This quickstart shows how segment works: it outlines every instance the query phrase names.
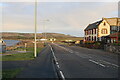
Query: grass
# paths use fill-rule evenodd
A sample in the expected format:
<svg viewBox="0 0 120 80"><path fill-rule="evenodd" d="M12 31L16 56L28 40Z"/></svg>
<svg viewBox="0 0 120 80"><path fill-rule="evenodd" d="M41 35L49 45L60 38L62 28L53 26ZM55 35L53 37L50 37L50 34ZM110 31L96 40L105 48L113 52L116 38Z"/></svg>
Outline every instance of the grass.
<svg viewBox="0 0 120 80"><path fill-rule="evenodd" d="M2 61L11 61L24 60L30 60L34 59L34 54L33 50L35 49L31 48L28 48L27 50L28 50L32 52L22 53L14 54L2 56ZM37 48L37 53L39 53L42 49L43 48Z"/></svg>
<svg viewBox="0 0 120 80"><path fill-rule="evenodd" d="M34 59L34 47L32 46L34 46L32 43L28 43L28 45L26 49L28 52L24 53L13 54L1 56L0 55L0 59L3 61L17 61L20 60L18 61L23 60L30 60ZM2 80L9 80L13 78L25 68L19 68L17 69L8 69L2 70ZM38 43L37 46L37 54L40 53L40 52L44 47L42 43ZM18 50L24 50L24 48L20 48L16 50L20 51Z"/></svg>
<svg viewBox="0 0 120 80"><path fill-rule="evenodd" d="M10 80L8 79L13 78L20 72L22 72L20 71L24 69L22 68L18 68L16 69L11 69L3 70L2 73L2 80Z"/></svg>
<svg viewBox="0 0 120 80"><path fill-rule="evenodd" d="M26 48L28 49L25 50L29 51L25 53L11 54L2 56L2 61L11 61L24 60L30 60L34 59L34 50L33 45ZM37 54L43 49L43 45L42 47L41 44L37 44L39 45L41 45L37 47Z"/></svg>

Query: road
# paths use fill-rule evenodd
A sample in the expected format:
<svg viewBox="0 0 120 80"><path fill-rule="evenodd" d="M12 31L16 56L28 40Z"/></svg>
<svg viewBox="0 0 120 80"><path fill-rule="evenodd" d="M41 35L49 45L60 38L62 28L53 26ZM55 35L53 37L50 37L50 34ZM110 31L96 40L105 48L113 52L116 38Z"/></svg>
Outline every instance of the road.
<svg viewBox="0 0 120 80"><path fill-rule="evenodd" d="M107 52L104 51L91 49L79 47L73 46L70 47L70 46L61 45L53 43L48 45L45 48L31 64L23 71L16 77L19 78L58 78L58 75L64 79L65 78L118 78L118 67L119 69L118 60L118 56L115 54L114 54ZM54 64L53 60L54 58L55 62Z"/></svg>
<svg viewBox="0 0 120 80"><path fill-rule="evenodd" d="M60 69L62 72L65 78L118 78L118 67L119 69L118 60L118 56L114 54L107 52L106 52L99 50L90 49L79 47L74 46L70 47L64 45L52 44L52 48L59 65Z"/></svg>
<svg viewBox="0 0 120 80"><path fill-rule="evenodd" d="M57 78L57 76L56 72L54 68L54 63L53 63L51 51L49 46L46 46L38 56L37 58L32 61L26 66L29 66L25 68L27 69L24 69L21 73L16 76L16 78L27 78L35 80L33 79L35 78Z"/></svg>

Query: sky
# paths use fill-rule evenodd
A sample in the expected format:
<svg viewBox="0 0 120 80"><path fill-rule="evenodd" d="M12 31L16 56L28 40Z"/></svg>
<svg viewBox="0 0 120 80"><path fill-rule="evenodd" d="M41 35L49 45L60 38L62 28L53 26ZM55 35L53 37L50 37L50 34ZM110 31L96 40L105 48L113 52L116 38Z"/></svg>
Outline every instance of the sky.
<svg viewBox="0 0 120 80"><path fill-rule="evenodd" d="M83 37L84 35L84 30L87 26L88 25L92 23L100 20L104 17L106 18L117 17L118 15L118 3L116 2L38 2L37 7L37 32L39 33L44 32L61 33L65 34L79 37ZM2 13L0 10L0 14L2 14L2 31L0 31L1 32L13 32L30 33L28 32L33 33L34 31L34 6L35 8L34 2L3 2L5 3L0 3L0 8L2 8ZM45 21L48 20L50 21Z"/></svg>

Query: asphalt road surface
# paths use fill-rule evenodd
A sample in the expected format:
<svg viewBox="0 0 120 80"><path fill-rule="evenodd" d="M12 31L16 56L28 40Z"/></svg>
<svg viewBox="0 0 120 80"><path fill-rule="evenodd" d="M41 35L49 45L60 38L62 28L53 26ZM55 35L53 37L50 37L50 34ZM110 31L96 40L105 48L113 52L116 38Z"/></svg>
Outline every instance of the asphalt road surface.
<svg viewBox="0 0 120 80"><path fill-rule="evenodd" d="M27 65L29 66L25 68L27 69L24 69L21 73L16 76L16 78L29 78L30 80L30 78L34 80L34 78L57 78L57 75L54 67L54 63L53 63L51 51L49 46L47 46L43 49L45 50L42 50L41 54L40 52L38 56L35 60L31 61L32 62Z"/></svg>
<svg viewBox="0 0 120 80"><path fill-rule="evenodd" d="M111 53L99 50L97 50L85 48L73 46L71 47L63 45L53 44L51 44L54 54L58 62L59 67L63 74L61 74L65 77L63 78L118 78L118 67L119 69L118 60L118 55Z"/></svg>
<svg viewBox="0 0 120 80"><path fill-rule="evenodd" d="M54 44L47 45L45 48L31 64L23 71L16 77L19 78L58 78L58 73L63 79L66 78L118 78L118 67L119 69L118 60L118 55L107 52L104 51L91 49L79 47L74 46L68 47L70 46L61 45L53 43ZM53 63L53 58L55 58L56 64L54 61ZM58 68L57 70L55 65L57 65L59 69Z"/></svg>

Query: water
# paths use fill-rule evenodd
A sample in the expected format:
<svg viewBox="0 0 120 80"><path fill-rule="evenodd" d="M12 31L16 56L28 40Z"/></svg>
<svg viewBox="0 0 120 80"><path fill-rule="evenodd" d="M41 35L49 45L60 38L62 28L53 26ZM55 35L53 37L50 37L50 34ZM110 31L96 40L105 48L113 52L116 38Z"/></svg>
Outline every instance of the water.
<svg viewBox="0 0 120 80"><path fill-rule="evenodd" d="M6 44L6 46L11 46L15 45L21 41L18 40L4 40Z"/></svg>

